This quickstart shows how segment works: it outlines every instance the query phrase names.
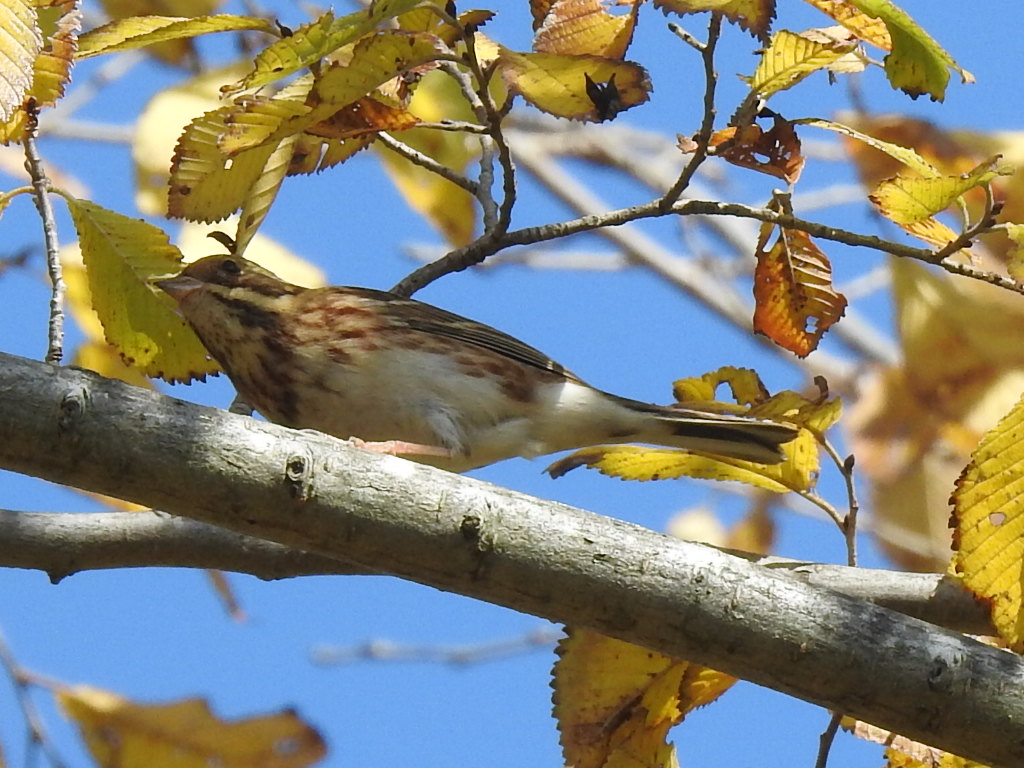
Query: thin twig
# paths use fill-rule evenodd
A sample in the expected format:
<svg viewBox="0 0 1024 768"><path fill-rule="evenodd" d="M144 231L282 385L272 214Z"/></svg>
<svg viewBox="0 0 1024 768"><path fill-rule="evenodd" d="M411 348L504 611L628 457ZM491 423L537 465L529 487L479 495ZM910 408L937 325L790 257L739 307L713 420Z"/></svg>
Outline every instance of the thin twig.
<svg viewBox="0 0 1024 768"><path fill-rule="evenodd" d="M857 550L856 539L859 504L856 494L854 480L854 458L852 454L843 459L829 440L822 438L820 443L839 470L846 484L848 509L846 516L839 521L839 525L846 541L847 553L847 565L857 567Z"/></svg>
<svg viewBox="0 0 1024 768"><path fill-rule="evenodd" d="M396 139L388 133L382 132L378 134L378 139L385 147L415 164L437 174L473 195L477 194L478 187L477 183L461 175L425 154Z"/></svg>
<svg viewBox="0 0 1024 768"><path fill-rule="evenodd" d="M502 169L502 198L493 227L485 232L485 236L490 238L502 236L506 233L511 222L511 213L515 203L516 197L515 168L507 140L502 131L502 116L492 100L488 88L489 78L479 63L473 43L472 36L467 36L467 57L469 65L477 79L479 87L478 95L483 107L490 136L494 143L497 153L498 162Z"/></svg>
<svg viewBox="0 0 1024 768"><path fill-rule="evenodd" d="M317 664L334 666L367 661L387 661L441 663L463 666L506 659L538 650L550 650L551 646L565 635L559 627L541 627L522 636L489 642L452 646L422 645L405 645L387 640L374 640L354 646L341 647L327 646L314 647L311 652L312 661Z"/></svg>
<svg viewBox="0 0 1024 768"><path fill-rule="evenodd" d="M819 741L819 748L815 764L815 768L826 768L830 751L843 717L842 713L833 713L828 725L821 735Z"/></svg>
<svg viewBox="0 0 1024 768"><path fill-rule="evenodd" d="M63 278L59 255L59 246L53 209L48 194L50 183L47 177L35 142L38 131L38 109L32 99L26 108L27 116L23 143L26 159L25 167L31 179L35 203L42 222L48 270L52 285L48 331L48 345L45 361L52 364L59 364L63 357L64 320L63 311L63 301L66 288Z"/></svg>
<svg viewBox="0 0 1024 768"><path fill-rule="evenodd" d="M979 218L974 225L967 224L963 232L956 238L941 249L937 254L937 260L941 261L965 248L970 246L979 235L990 230L995 223L994 215L995 203L991 186L987 184L983 186L985 193L985 205Z"/></svg>
<svg viewBox="0 0 1024 768"><path fill-rule="evenodd" d="M670 212L681 215L731 216L756 220L805 231L812 236L848 245L873 249L899 257L914 259L938 266L949 272L981 281L1024 295L1024 285L1018 285L1007 277L946 259L938 262L936 251L897 243L872 235L864 235L763 208L758 208L737 203L688 199L673 204ZM393 290L403 295L409 295L441 276L468 268L501 249L516 245L529 245L663 215L660 198L640 205L583 216L570 220L510 231L498 238L475 242L467 246L450 252L443 258L417 269L397 284Z"/></svg>
<svg viewBox="0 0 1024 768"><path fill-rule="evenodd" d="M53 768L63 768L65 764L57 752L43 725L43 721L33 701L29 690L30 676L16 661L4 637L0 633L0 663L8 673L20 708L28 730L29 754L34 746L40 748L46 756Z"/></svg>
<svg viewBox="0 0 1024 768"><path fill-rule="evenodd" d="M692 47L702 53L706 46L698 40L681 26L671 21L668 25L669 30L680 38L684 42Z"/></svg>
<svg viewBox="0 0 1024 768"><path fill-rule="evenodd" d="M705 80L705 89L703 105L704 113L700 129L695 140L697 147L680 176L662 199L662 210L667 210L676 202L687 187L698 168L708 156L708 148L713 131L716 113L715 104L715 93L717 82L717 76L714 66L714 55L721 31L722 15L718 12L712 12L709 24L707 42L699 48L703 60Z"/></svg>
<svg viewBox="0 0 1024 768"><path fill-rule="evenodd" d="M431 129L443 131L468 133L477 134L485 134L489 131L486 126L464 121L446 119L436 122L422 122L417 124L417 128Z"/></svg>

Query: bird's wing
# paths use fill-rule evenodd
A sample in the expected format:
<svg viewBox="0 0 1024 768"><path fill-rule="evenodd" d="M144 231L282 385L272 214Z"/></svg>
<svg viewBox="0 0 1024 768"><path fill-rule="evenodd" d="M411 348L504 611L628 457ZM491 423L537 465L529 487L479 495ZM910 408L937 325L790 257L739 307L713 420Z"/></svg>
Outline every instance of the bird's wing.
<svg viewBox="0 0 1024 768"><path fill-rule="evenodd" d="M413 330L446 337L494 352L524 364L578 381L578 377L563 366L533 347L505 333L486 325L422 302L371 289L345 288L361 295L367 300L387 302L390 315L396 323Z"/></svg>

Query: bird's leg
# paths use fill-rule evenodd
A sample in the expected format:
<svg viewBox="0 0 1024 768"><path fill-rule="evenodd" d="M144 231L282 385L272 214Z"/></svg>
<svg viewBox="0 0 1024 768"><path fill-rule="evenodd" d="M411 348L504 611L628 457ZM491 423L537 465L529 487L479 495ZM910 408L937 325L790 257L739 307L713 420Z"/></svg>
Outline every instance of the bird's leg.
<svg viewBox="0 0 1024 768"><path fill-rule="evenodd" d="M367 441L354 437L349 437L346 442L357 447L377 453L400 456L404 455L417 456L436 456L450 458L454 455L452 451L442 447L395 440L383 441Z"/></svg>

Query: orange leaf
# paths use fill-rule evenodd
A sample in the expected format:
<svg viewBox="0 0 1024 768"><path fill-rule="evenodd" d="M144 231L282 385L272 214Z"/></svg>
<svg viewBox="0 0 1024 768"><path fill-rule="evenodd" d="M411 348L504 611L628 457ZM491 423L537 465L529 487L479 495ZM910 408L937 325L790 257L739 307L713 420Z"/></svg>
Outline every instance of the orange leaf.
<svg viewBox="0 0 1024 768"><path fill-rule="evenodd" d="M761 39L766 40L771 23L775 15L775 0L655 0L655 5L665 13L672 12L680 15L705 11L713 11L721 13L731 22Z"/></svg>
<svg viewBox="0 0 1024 768"><path fill-rule="evenodd" d="M779 178L790 184L797 183L806 159L800 154L800 142L790 122L779 116L774 116L774 126L766 132L756 125L750 125L740 129L732 126L717 132L711 137L710 146L716 149L716 154L731 163Z"/></svg>
<svg viewBox="0 0 1024 768"><path fill-rule="evenodd" d="M756 304L753 321L755 331L767 336L780 346L803 358L816 348L826 330L844 314L847 299L832 287L830 262L827 257L813 242L807 232L780 228L779 237L769 250L764 249L773 226L765 225L756 252L757 261L754 279L754 293ZM813 329L808 327L813 319Z"/></svg>
<svg viewBox="0 0 1024 768"><path fill-rule="evenodd" d="M631 41L635 27L639 2L633 1L629 13L617 15L608 12L608 0L556 0L548 9L535 36L533 47L536 52L564 54L588 54L622 60Z"/></svg>

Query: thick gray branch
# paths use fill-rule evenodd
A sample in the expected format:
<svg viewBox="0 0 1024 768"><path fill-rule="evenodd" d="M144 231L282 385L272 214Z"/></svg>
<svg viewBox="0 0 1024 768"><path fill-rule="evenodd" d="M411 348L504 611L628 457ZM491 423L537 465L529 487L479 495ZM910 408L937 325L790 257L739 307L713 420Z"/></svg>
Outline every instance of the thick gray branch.
<svg viewBox="0 0 1024 768"><path fill-rule="evenodd" d="M246 573L267 580L314 575L353 575L370 573L366 568L308 553L185 518L154 512L38 513L0 510L0 566L45 571L54 582L80 571L153 566L215 569ZM832 589L946 628L978 635L995 635L987 610L955 580L943 574L911 573L802 562L734 553L767 566L787 571L816 586Z"/></svg>
<svg viewBox="0 0 1024 768"><path fill-rule="evenodd" d="M208 408L202 408L80 371L0 355L0 467L161 508L244 533L603 633L720 669L998 768L1024 766L1024 659L965 637L704 546L683 542L636 526L389 457L369 454L319 434L297 432Z"/></svg>
<svg viewBox="0 0 1024 768"><path fill-rule="evenodd" d="M31 513L0 510L0 566L41 570L46 572L54 583L72 574L87 570L154 566L216 569L248 573L267 580L307 575L367 573L367 568L356 568L341 562L189 519L155 512Z"/></svg>

